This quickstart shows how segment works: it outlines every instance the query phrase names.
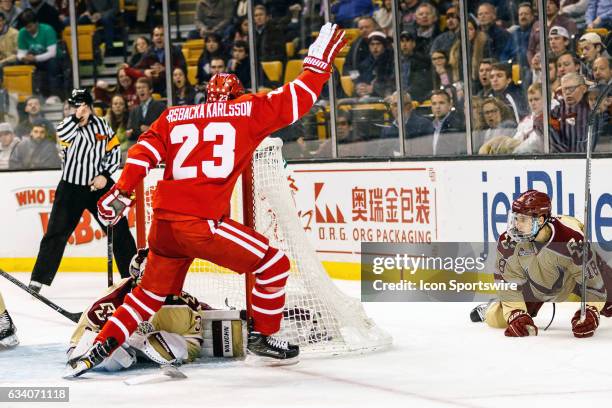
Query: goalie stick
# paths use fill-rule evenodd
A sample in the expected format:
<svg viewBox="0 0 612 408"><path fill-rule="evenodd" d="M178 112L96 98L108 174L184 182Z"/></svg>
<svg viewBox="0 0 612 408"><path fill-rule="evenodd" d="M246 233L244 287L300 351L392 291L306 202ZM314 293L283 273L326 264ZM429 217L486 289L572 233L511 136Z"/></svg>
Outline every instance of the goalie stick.
<svg viewBox="0 0 612 408"><path fill-rule="evenodd" d="M6 272L0 268L0 275L30 294L31 295L67 318L76 323L78 322L82 314L81 312L75 313L71 313L38 293L32 290L26 285Z"/></svg>

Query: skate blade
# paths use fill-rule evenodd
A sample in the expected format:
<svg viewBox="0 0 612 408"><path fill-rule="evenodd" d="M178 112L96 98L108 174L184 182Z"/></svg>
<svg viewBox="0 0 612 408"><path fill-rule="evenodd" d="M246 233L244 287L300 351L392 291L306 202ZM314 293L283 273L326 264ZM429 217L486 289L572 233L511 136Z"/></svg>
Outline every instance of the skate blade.
<svg viewBox="0 0 612 408"><path fill-rule="evenodd" d="M84 362L78 361L80 362L77 362L75 367L71 367L69 364L63 373L62 378L69 380L74 380L78 377L90 369L89 368Z"/></svg>
<svg viewBox="0 0 612 408"><path fill-rule="evenodd" d="M299 355L293 358L285 359L278 359L269 357L261 356L249 353L245 359L245 363L250 366L259 367L269 366L267 367L295 365L299 362Z"/></svg>

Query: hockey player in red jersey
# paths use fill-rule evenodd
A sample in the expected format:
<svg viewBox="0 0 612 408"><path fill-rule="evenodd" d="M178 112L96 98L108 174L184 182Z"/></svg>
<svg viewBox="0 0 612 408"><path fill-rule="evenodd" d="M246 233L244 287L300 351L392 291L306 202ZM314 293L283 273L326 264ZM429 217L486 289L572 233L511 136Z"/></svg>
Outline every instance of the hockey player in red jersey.
<svg viewBox="0 0 612 408"><path fill-rule="evenodd" d="M275 131L293 123L309 111L329 78L335 56L345 46L344 32L328 22L322 28L317 39L310 47L303 64L304 70L296 79L266 94L243 95L242 86L235 75L217 74L209 83L207 104L171 107L165 110L129 151L124 170L116 185L98 202L98 210L101 218L114 225L125 214L132 203L131 194L150 169L165 161L164 179L158 183L153 202L154 215L148 238L150 250L142 282L127 296L124 304L118 308L102 329L88 353L71 365L69 376L77 376L97 365L128 338L142 320L146 320L160 308L167 295L180 293L187 272L194 258L205 259L240 273L251 273L256 276L251 296L253 328L249 336L247 348L251 354L282 360L294 359L299 353L298 346L271 336L279 330L285 301L285 285L291 264L285 254L269 245L266 237L228 218L231 193L237 179L249 163L254 151L264 138Z"/></svg>
<svg viewBox="0 0 612 408"><path fill-rule="evenodd" d="M533 319L544 302L567 302L569 295L581 293L579 289L582 280L583 224L575 218L567 216L551 216L551 200L547 194L534 190L528 190L520 195L512 204L507 229L498 239L495 279L518 284L518 289L499 291L499 300L477 306L470 315L472 321L483 321L492 327L505 329L505 335L509 337L520 337L538 335L538 330ZM591 246L587 266L587 305L585 321L580 321L580 309L571 320L573 336L580 338L593 336L599 324L600 314L612 317L612 304L606 301L609 293L612 289L612 270Z"/></svg>

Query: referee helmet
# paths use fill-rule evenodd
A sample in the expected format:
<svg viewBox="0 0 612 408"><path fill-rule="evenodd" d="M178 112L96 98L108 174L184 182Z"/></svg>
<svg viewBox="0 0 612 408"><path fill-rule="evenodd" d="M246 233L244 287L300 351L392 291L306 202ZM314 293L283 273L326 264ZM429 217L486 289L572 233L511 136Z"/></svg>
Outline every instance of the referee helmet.
<svg viewBox="0 0 612 408"><path fill-rule="evenodd" d="M80 88L76 88L78 89L73 89L71 95L68 99L68 103L72 106L78 107L84 104L90 106L94 103L91 95L86 89Z"/></svg>

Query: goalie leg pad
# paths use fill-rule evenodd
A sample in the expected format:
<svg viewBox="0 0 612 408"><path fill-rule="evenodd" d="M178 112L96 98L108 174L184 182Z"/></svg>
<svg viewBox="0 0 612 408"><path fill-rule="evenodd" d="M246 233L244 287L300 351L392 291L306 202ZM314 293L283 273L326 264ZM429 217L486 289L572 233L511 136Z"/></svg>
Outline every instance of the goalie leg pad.
<svg viewBox="0 0 612 408"><path fill-rule="evenodd" d="M110 337L114 337L119 344L123 344L137 328L138 324L144 320L147 320L160 309L165 300L165 296L157 295L142 288L139 284L125 298L124 304L120 306L108 320L96 338L96 341L103 343Z"/></svg>
<svg viewBox="0 0 612 408"><path fill-rule="evenodd" d="M102 369L111 372L117 371L128 368L136 362L136 356L134 352L127 347L119 347L99 365L95 369ZM85 330L76 346L70 349L67 354L67 360L69 361L82 356L91 348L95 340L96 334L90 330Z"/></svg>
<svg viewBox="0 0 612 408"><path fill-rule="evenodd" d="M258 265L253 273L255 276L255 282L251 294L251 300L254 324L254 330L266 335L271 335L277 332L280 328L285 302L285 287L287 279L289 275L290 263L288 257L281 251L275 248L269 247L264 257Z"/></svg>
<svg viewBox="0 0 612 408"><path fill-rule="evenodd" d="M241 318L242 312L237 310L208 310L202 312L203 318L203 338L202 355L209 357L230 357L228 358L243 357L246 355L247 337L247 328L246 321Z"/></svg>

